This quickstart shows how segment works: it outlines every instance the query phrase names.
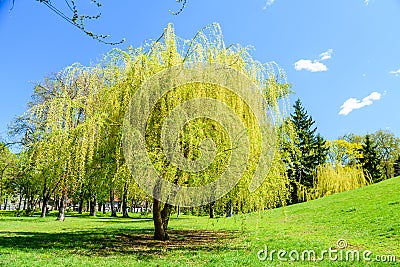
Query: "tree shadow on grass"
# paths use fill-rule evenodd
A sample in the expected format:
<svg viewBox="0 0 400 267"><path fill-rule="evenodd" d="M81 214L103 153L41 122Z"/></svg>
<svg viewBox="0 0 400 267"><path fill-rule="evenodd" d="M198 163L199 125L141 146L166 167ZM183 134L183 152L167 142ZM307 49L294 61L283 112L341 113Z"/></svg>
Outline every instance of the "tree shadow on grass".
<svg viewBox="0 0 400 267"><path fill-rule="evenodd" d="M9 248L37 253L44 253L49 251L62 251L65 253L92 256L105 256L114 255L135 254L142 257L151 257L166 253L168 251L209 251L217 253L226 250L241 250L246 248L235 245L235 239L239 238L239 233L235 231L182 230L169 230L170 237L170 241L157 241L153 239L153 229L118 229L114 230L98 228L85 231L50 233L26 232L0 232L0 248Z"/></svg>
<svg viewBox="0 0 400 267"><path fill-rule="evenodd" d="M138 222L153 221L153 219L151 218L140 217L136 218L131 217L127 218L119 217L93 217L90 219L96 220L100 222L113 223L127 223Z"/></svg>

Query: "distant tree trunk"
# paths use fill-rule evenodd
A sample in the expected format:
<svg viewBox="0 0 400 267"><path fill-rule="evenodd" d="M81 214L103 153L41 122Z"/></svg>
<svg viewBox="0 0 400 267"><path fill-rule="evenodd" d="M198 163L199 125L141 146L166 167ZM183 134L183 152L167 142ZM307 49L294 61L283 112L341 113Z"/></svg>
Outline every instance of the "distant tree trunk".
<svg viewBox="0 0 400 267"><path fill-rule="evenodd" d="M82 198L79 202L78 207L78 214L82 214L83 212L83 201Z"/></svg>
<svg viewBox="0 0 400 267"><path fill-rule="evenodd" d="M211 202L209 205L209 214L210 218L214 218L215 217L214 210L215 206L215 202Z"/></svg>
<svg viewBox="0 0 400 267"><path fill-rule="evenodd" d="M386 163L385 161L384 166L385 179L389 179L392 178L389 172L389 169L387 161Z"/></svg>
<svg viewBox="0 0 400 267"><path fill-rule="evenodd" d="M296 182L292 181L291 180L290 184L292 188L291 189L291 194L290 192L291 198L290 203L293 204L295 204L299 202L298 195L297 193L298 189Z"/></svg>
<svg viewBox="0 0 400 267"><path fill-rule="evenodd" d="M78 213L78 214L82 214L83 210L84 195L82 191L79 197Z"/></svg>
<svg viewBox="0 0 400 267"><path fill-rule="evenodd" d="M59 211L57 219L59 221L64 221L65 219L65 212L67 196L66 195L66 190L62 190L64 191L60 200Z"/></svg>
<svg viewBox="0 0 400 267"><path fill-rule="evenodd" d="M226 217L231 217L233 212L233 207L232 202L230 199L228 203L227 202L226 211Z"/></svg>
<svg viewBox="0 0 400 267"><path fill-rule="evenodd" d="M60 201L59 197L55 198L55 204L54 202L55 208L53 209L58 210L59 209Z"/></svg>
<svg viewBox="0 0 400 267"><path fill-rule="evenodd" d="M128 191L128 185L126 182L124 185L124 189L122 203L122 209L123 217L125 218L129 218L127 201Z"/></svg>
<svg viewBox="0 0 400 267"><path fill-rule="evenodd" d="M33 208L33 197L29 195L27 195L27 205L25 211L26 215L29 215L30 212Z"/></svg>
<svg viewBox="0 0 400 267"><path fill-rule="evenodd" d="M42 196L43 203L42 204L41 217L44 218L46 217L47 209L47 204L49 199L50 193L49 195L48 190L46 184L46 179L43 187Z"/></svg>
<svg viewBox="0 0 400 267"><path fill-rule="evenodd" d="M90 201L90 212L89 216L94 216L95 218L96 214L96 206L97 198L95 194L94 196Z"/></svg>
<svg viewBox="0 0 400 267"><path fill-rule="evenodd" d="M45 196L44 195L43 200L41 212L41 217L44 218L46 217L47 209L48 198L49 197Z"/></svg>
<svg viewBox="0 0 400 267"><path fill-rule="evenodd" d="M117 217L115 205L114 207L114 192L113 187L110 191L110 197L111 213L111 217Z"/></svg>
<svg viewBox="0 0 400 267"><path fill-rule="evenodd" d="M21 210L22 198L23 198L22 189L21 189L19 193L19 199L18 210Z"/></svg>
<svg viewBox="0 0 400 267"><path fill-rule="evenodd" d="M107 213L106 212L106 207L105 203L102 204L103 214Z"/></svg>
<svg viewBox="0 0 400 267"><path fill-rule="evenodd" d="M32 211L34 208L35 203L34 202L34 197L32 193L28 200L28 211Z"/></svg>

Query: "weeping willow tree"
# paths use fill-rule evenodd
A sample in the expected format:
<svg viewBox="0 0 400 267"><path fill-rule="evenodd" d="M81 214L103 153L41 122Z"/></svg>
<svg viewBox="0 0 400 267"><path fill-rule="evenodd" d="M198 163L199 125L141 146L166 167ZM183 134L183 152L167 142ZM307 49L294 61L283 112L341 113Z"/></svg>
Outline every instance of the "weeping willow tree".
<svg viewBox="0 0 400 267"><path fill-rule="evenodd" d="M372 183L372 179L365 176L363 171L361 167L356 165L350 165L344 166L338 163L334 166L329 163L318 166L316 173L316 177L314 181L314 186L313 190L311 194L305 197L309 199L317 198L358 188L363 187Z"/></svg>
<svg viewBox="0 0 400 267"><path fill-rule="evenodd" d="M253 59L246 48L236 45L225 47L219 25L213 25L200 31L194 39L188 41L179 39L170 24L166 29L162 40L152 44L151 49L143 53L140 49L130 60L128 66L131 91L141 95L134 100L126 118L125 157L136 181L153 197L153 216L156 239L164 240L168 239L167 229L170 214L174 205L190 206L209 203L210 207L229 205L239 212L246 212L264 209L283 204L287 197L287 181L284 165L277 149L278 143L271 139L267 151L277 151L275 157L269 155L272 162L262 161L262 137L264 129L260 129L260 120L245 100L249 96L261 94L264 102L255 103L262 112L261 119L267 120L267 113L271 112L275 124L280 124L285 108L285 98L289 91L283 72L273 63L263 65ZM255 84L258 91L248 91L241 95L224 86L229 79L236 74L220 72L221 67L242 75ZM197 82L188 78L194 70L196 76L199 66L212 66L210 72L200 72L210 79L210 82ZM237 126L241 125L243 130L237 131L236 127L226 127L223 116L228 116L225 107L229 108L237 119ZM194 199L180 192L190 192L211 184L198 199ZM239 175L240 179L232 185L228 179L218 183L213 183L221 176ZM260 181L254 181L253 177L260 167L270 169ZM143 130L143 135L136 135L131 129L133 125ZM217 196L225 186L231 189L223 196ZM217 108L211 104L214 100L226 106ZM272 136L276 134L276 128L272 127L268 133ZM236 171L227 171L233 164ZM212 161L204 160L211 155ZM150 91L157 87L161 91ZM191 116L191 111L199 115ZM202 99L198 103L193 99Z"/></svg>
<svg viewBox="0 0 400 267"><path fill-rule="evenodd" d="M126 204L128 198L143 199L152 196L155 239L168 240L167 228L170 214L174 206L208 206L211 214L215 208L231 210L239 214L284 205L288 195L288 181L279 148L281 124L287 108L286 98L290 90L284 72L274 63L262 64L252 58L248 49L239 45L225 46L219 24L214 24L202 29L192 40L184 40L176 36L172 24L166 28L162 38L137 49L112 50L98 66L89 68L78 65L70 66L56 76L37 86L29 112L31 123L35 125L34 138L29 148L36 167L34 172L43 186L43 203L55 192L62 198L64 205L60 205L60 220L63 220L65 198L85 194L95 203L99 194L104 196L104 190L109 192L109 199L113 203L115 191ZM132 149L138 138L128 138L132 132L126 131L126 125L139 120L143 128L143 152ZM180 79L187 79L194 71L209 77L209 82L188 81L180 84L175 83ZM183 192L207 188L197 199L191 198ZM168 91L155 91L149 86L154 84ZM132 113L132 105L148 113ZM149 98L141 98L135 102L139 93ZM172 185L173 190L169 192L167 184Z"/></svg>
<svg viewBox="0 0 400 267"><path fill-rule="evenodd" d="M80 209L84 198L89 199L91 215L95 215L95 206L99 194L104 202L104 191L108 191L112 195L117 187L122 183L124 184L125 197L128 193L128 189L134 192L141 192L131 184L131 176L124 163L121 147L121 131L124 106L124 99L129 99L129 95L123 95L129 91L129 87L122 87L118 84L124 80L122 74L125 70L121 67L120 56L124 53L117 53L111 52L106 59L107 63L103 62L96 67L86 67L76 64L66 68L54 76L46 78L44 82L36 86L29 109L25 115L31 130L27 132L30 141L26 144L25 149L28 153L33 166L32 175L34 180L41 184L42 200L42 217L46 216L47 204L51 197L60 198L59 213L59 220L64 220L65 207L67 199L80 200ZM110 196L111 203L115 196Z"/></svg>
<svg viewBox="0 0 400 267"><path fill-rule="evenodd" d="M42 217L46 216L47 201L55 194L61 197L58 220L64 220L64 215L67 196L71 196L78 182L87 178L89 165L93 157L96 140L96 128L101 122L95 106L100 105L97 93L104 82L101 74L94 69L85 68L79 65L73 65L54 76L46 79L44 83L37 85L28 111L28 117L34 130L31 134L33 136L27 148L30 152L31 160L35 166L34 173L35 178L42 186Z"/></svg>

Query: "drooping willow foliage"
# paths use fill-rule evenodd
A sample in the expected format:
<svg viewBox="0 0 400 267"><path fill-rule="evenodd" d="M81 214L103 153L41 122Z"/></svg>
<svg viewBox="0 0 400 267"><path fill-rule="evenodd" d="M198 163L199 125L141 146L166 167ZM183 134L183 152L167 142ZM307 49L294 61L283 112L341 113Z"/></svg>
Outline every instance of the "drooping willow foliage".
<svg viewBox="0 0 400 267"><path fill-rule="evenodd" d="M139 187L126 164L123 151L122 131L125 115L133 95L146 81L161 71L180 64L209 63L227 66L243 73L260 88L267 104L266 111L275 124L274 130L279 139L282 121L286 114L287 105L286 100L289 90L284 71L275 63L262 64L251 57L249 49L238 45L225 46L219 24L213 24L203 29L191 40L184 40L175 35L172 24L166 28L162 38L137 49L129 48L125 51L112 49L96 67L86 67L76 64L69 67L35 87L34 95L27 116L34 131L32 141L26 148L30 153L34 168L34 176L43 186L44 198L56 194L78 200L83 193L92 198L103 196L107 200L108 192L116 190L119 197L128 196L137 199L149 198ZM215 85L205 85L188 84L168 93L156 106L155 114L149 119L147 131L147 149L156 169L166 174L165 179L172 181L179 172L179 184L186 186L199 186L214 180L223 172L230 156L229 141L226 131L217 123L208 119L197 119L186 125L180 134L180 140L185 157L194 160L200 157L198 148L202 140L207 138L212 139L216 147L217 155L211 165L201 172L185 173L168 164L168 159L162 154L160 136L163 121L174 106L196 97L211 97L223 101L242 117L250 142L250 156L243 176L233 190L214 203L216 210L225 210L228 204L234 212L249 212L284 205L288 195L288 181L286 175L286 168L279 150L279 140L274 145L275 154L267 177L257 190L250 193L249 189L257 164L264 164L257 161L260 150L260 139L256 121L242 101L233 94Z"/></svg>
<svg viewBox="0 0 400 267"><path fill-rule="evenodd" d="M315 185L314 185L312 198L316 198L329 195L363 187L370 184L372 180L364 175L362 168L356 165L343 166L340 164L336 164L335 168L331 164L326 164L318 166L316 173Z"/></svg>

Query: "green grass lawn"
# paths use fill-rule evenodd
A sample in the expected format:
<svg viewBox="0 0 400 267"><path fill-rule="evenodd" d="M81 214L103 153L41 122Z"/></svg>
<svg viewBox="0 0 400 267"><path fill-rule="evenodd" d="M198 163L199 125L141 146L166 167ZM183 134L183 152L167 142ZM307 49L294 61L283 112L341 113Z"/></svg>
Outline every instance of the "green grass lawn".
<svg viewBox="0 0 400 267"><path fill-rule="evenodd" d="M360 266L400 266L400 178L396 178L360 189L334 195L309 202L263 212L226 218L210 219L206 217L182 216L172 218L170 224L171 241L161 242L152 240L152 221L150 217L136 217L129 219L72 215L67 217L65 222L58 222L51 216L44 219L37 217L16 217L10 212L0 212L0 266L168 266ZM288 253L295 250L301 254L303 250L314 250L319 258L322 250L337 249L337 240L345 240L348 246L341 252L344 256L348 250L359 250L361 255L361 261L329 260L328 254L323 261L304 260L290 261ZM257 254L266 247L271 251L285 250L288 254L282 255L287 261L278 260L277 251L273 255L273 262L269 258L260 262ZM370 261L362 261L362 253L367 250L371 251L370 259L374 260L378 256L393 255L397 257L397 263ZM295 251L291 256L296 257Z"/></svg>

